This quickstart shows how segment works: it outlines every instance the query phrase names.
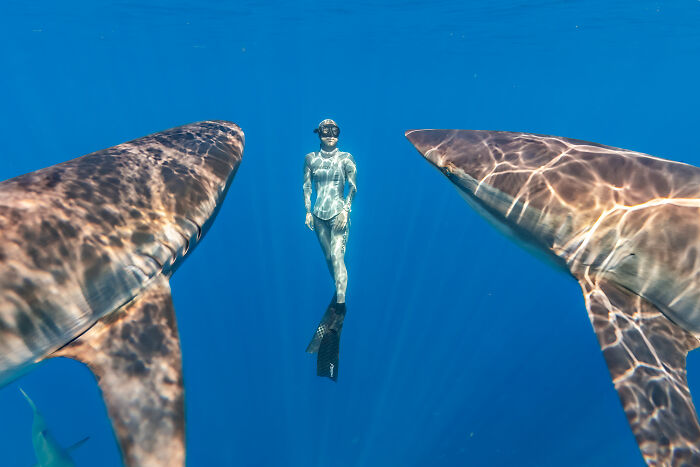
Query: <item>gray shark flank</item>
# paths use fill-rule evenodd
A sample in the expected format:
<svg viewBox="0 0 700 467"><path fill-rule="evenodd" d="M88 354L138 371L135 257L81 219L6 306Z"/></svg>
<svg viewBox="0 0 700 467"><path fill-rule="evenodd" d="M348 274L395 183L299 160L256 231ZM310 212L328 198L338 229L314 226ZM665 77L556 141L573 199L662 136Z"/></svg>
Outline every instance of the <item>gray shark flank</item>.
<svg viewBox="0 0 700 467"><path fill-rule="evenodd" d="M179 340L168 280L174 271L199 242L215 218L240 163L244 144L243 133L237 125L223 121L205 121L168 130L11 179L0 183L0 227L5 241L0 246L0 385L11 381L33 364L51 357L66 356L86 363L98 380L126 465L183 465L185 460L184 437L184 399Z"/></svg>

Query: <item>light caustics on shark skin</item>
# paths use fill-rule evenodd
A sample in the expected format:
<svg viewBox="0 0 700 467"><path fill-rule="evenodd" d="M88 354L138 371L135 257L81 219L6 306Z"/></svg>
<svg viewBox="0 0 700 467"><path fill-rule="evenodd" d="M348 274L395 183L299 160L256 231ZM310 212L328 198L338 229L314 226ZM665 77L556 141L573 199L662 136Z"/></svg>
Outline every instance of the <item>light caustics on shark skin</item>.
<svg viewBox="0 0 700 467"><path fill-rule="evenodd" d="M411 130L405 134L422 155L454 183L465 200L503 232L574 276L582 287L587 309L615 386L643 456L650 465L700 465L700 428L686 379L686 353L700 345L700 168L617 148L560 137L493 131L449 130Z"/></svg>
<svg viewBox="0 0 700 467"><path fill-rule="evenodd" d="M64 356L84 362L96 374L126 465L184 465L184 397L179 340L168 278L199 242L215 218L241 160L245 136L237 125L223 121L206 121L167 130L0 183L0 230L4 239L0 249L0 385L8 383L33 364L51 357Z"/></svg>

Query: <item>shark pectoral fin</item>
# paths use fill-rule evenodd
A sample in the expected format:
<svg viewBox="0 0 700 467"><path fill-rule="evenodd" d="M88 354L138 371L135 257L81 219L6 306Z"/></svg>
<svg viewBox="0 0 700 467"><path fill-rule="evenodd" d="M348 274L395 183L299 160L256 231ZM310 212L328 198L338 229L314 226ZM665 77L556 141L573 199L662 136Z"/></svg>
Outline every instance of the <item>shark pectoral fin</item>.
<svg viewBox="0 0 700 467"><path fill-rule="evenodd" d="M20 387L19 389L21 393L25 398L34 412L38 412L37 408L32 399L28 396L24 390Z"/></svg>
<svg viewBox="0 0 700 467"><path fill-rule="evenodd" d="M587 280L580 280L585 297L588 312L614 383L631 427L646 462L651 465L700 465L700 428L686 378L686 352L699 346L698 339L666 318L655 306L641 297L603 279L593 283Z"/></svg>
<svg viewBox="0 0 700 467"><path fill-rule="evenodd" d="M78 448L88 441L89 440L89 436L88 436L73 444L66 448L67 451L72 451Z"/></svg>
<svg viewBox="0 0 700 467"><path fill-rule="evenodd" d="M71 358L85 363L95 375L103 396L126 466L183 466L185 458L184 435L184 393L181 364L180 344L169 285L166 278L158 277L143 293L121 309L99 321L85 333L52 355Z"/></svg>

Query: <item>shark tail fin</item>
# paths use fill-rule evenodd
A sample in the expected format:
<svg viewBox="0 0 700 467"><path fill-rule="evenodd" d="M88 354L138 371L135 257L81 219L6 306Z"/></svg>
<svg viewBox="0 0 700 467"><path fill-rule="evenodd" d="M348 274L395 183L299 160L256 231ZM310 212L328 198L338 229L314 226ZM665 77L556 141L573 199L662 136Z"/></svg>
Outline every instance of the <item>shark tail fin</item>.
<svg viewBox="0 0 700 467"><path fill-rule="evenodd" d="M337 303L334 297L323 316L319 325L306 350L307 353L317 353L317 376L327 377L337 382L339 355L339 350L340 338L346 310L345 303Z"/></svg>
<svg viewBox="0 0 700 467"><path fill-rule="evenodd" d="M184 389L182 375L180 344L169 285L165 277L160 276L130 303L99 321L91 328L72 342L55 352L52 357L68 357L85 363L95 375L103 396L126 466L183 466L185 461L184 426Z"/></svg>
<svg viewBox="0 0 700 467"><path fill-rule="evenodd" d="M583 278L580 282L584 293L587 309L612 378L630 425L646 462L650 465L700 465L700 427L686 378L686 358L688 351L700 346L700 341L694 335L678 326L665 317L658 308L643 298L604 279L593 281Z"/></svg>

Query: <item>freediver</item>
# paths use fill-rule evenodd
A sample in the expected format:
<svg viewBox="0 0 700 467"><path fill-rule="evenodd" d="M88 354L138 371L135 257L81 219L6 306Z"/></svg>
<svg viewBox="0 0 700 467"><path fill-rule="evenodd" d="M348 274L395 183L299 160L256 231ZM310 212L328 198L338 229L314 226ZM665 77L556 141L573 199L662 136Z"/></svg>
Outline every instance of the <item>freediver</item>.
<svg viewBox="0 0 700 467"><path fill-rule="evenodd" d="M305 158L303 187L306 216L305 222L309 229L315 232L324 254L327 265L335 284L335 294L306 350L309 353L317 353L317 375L329 377L336 382L338 371L339 341L346 310L347 271L344 261L344 257L350 223L349 216L353 199L357 191L356 182L356 164L350 153L340 151L337 146L340 129L332 119L324 119L313 132L318 134L320 141L320 150L307 154ZM316 191L316 198L312 211L311 202L313 187ZM347 196L344 196L346 182L348 186Z"/></svg>

